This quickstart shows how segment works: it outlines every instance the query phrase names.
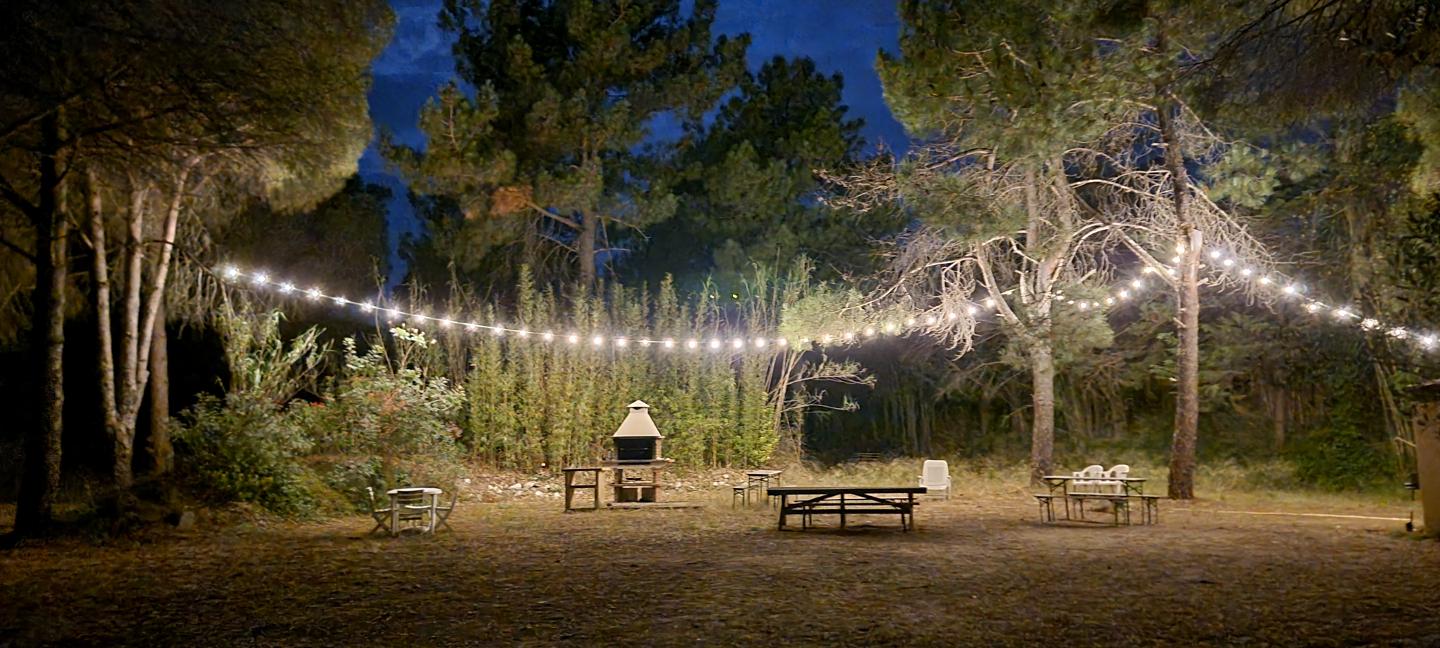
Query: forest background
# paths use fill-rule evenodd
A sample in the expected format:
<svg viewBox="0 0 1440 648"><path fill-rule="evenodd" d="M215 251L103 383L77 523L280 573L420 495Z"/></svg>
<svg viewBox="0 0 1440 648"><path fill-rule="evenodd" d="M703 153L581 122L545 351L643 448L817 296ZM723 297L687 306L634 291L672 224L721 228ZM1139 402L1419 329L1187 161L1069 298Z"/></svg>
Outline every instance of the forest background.
<svg viewBox="0 0 1440 648"><path fill-rule="evenodd" d="M841 100L844 80L801 56L747 62L748 37L715 34L713 1L445 3L437 22L454 38L454 80L432 93L418 119L423 148L372 128L365 102L369 65L390 36L394 18L384 3L272 2L226 12L182 3L14 3L3 17L26 27L2 47L12 66L0 76L0 193L4 432L3 496L17 498L19 532L47 525L57 501L84 498L120 508L175 486L297 513L375 485L452 476L466 463L529 470L598 458L629 400L650 401L672 456L684 466L748 466L803 458L835 462L860 452L1044 462L1174 459L1184 326L1172 291L1098 315L1070 316L1050 296L1092 294L1171 253L1170 221L1153 214L1178 193L1203 200L1264 254L1253 262L1304 281L1307 293L1407 327L1440 321L1440 84L1435 6L1426 2L1245 2L1202 13L1186 3L901 2L899 47L876 58L887 102L914 144L908 151L875 150ZM1376 488L1408 473L1409 386L1432 375L1433 363L1404 339L1332 321L1219 281L1197 280L1194 461L1282 466L1283 479L1322 488ZM792 338L999 298L1002 312L863 343L732 355L565 345L389 321L246 288L214 273L226 263L381 304L553 332L707 339L742 334ZM411 190L405 197L355 176L360 151L371 142ZM910 262L932 252L996 270L985 276L908 273ZM386 208L403 198L424 225L391 252ZM1053 247L1089 227L1107 230L1107 248ZM1145 200L1103 189L1160 176L1189 183L1147 185ZM998 239L1024 262L979 246Z"/></svg>

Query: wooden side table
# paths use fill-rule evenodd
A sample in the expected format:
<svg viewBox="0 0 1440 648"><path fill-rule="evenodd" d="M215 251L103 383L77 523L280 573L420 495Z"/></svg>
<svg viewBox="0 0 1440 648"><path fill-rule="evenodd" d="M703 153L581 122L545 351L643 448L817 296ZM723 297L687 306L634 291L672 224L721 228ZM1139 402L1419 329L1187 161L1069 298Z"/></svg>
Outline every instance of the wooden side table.
<svg viewBox="0 0 1440 648"><path fill-rule="evenodd" d="M600 509L601 491L601 467L571 467L562 469L564 476L564 489L565 511L580 510L596 510ZM582 508L573 506L573 497L576 490L591 490L593 494L593 506ZM577 481L577 475L590 473L592 476L588 483Z"/></svg>

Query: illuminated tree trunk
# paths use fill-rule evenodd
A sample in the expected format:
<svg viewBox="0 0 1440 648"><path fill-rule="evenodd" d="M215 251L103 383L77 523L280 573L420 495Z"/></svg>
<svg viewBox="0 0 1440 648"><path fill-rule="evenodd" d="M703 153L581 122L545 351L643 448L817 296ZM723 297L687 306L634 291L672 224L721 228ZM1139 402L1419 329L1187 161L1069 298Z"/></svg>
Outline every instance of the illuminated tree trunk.
<svg viewBox="0 0 1440 648"><path fill-rule="evenodd" d="M578 216L581 220L581 226L576 247L577 251L581 284L588 290L594 289L597 274L596 251L596 240L598 236L598 218L591 214L585 214Z"/></svg>
<svg viewBox="0 0 1440 648"><path fill-rule="evenodd" d="M111 323L103 219L93 175L87 176L87 186L91 187L92 244L95 249L95 310L97 314L101 408L106 431L112 443L112 479L117 503L122 509L132 503L134 447L140 408L150 377L150 362L155 328L165 326L161 315L173 245L188 178L199 158L191 158L185 162L175 178L174 191L165 214L162 238L147 294L144 285L144 213L148 187L133 185L127 222L126 278L121 339L118 386L110 331Z"/></svg>
<svg viewBox="0 0 1440 648"><path fill-rule="evenodd" d="M1173 499L1192 499L1194 495L1194 478L1197 462L1196 452L1199 409L1198 397L1199 345L1199 268L1203 237L1190 218L1187 211L1188 178L1183 159L1183 151L1172 113L1177 109L1173 101L1162 101L1157 112L1161 135L1165 145L1165 164L1170 174L1174 207L1180 227L1176 242L1180 258L1177 288L1178 305L1177 322L1178 331L1176 407L1170 462L1168 494Z"/></svg>
<svg viewBox="0 0 1440 648"><path fill-rule="evenodd" d="M148 445L148 450L152 464L151 470L153 476L165 476L173 470L173 448L170 438L168 360L168 337L165 326L163 301L155 325L150 352L150 364L151 374L149 384L150 407Z"/></svg>
<svg viewBox="0 0 1440 648"><path fill-rule="evenodd" d="M1038 484L1042 482L1041 477L1053 473L1054 423L1054 364L1052 351L1049 344L1035 344L1030 351L1032 383L1032 408L1033 424L1031 432L1031 481Z"/></svg>

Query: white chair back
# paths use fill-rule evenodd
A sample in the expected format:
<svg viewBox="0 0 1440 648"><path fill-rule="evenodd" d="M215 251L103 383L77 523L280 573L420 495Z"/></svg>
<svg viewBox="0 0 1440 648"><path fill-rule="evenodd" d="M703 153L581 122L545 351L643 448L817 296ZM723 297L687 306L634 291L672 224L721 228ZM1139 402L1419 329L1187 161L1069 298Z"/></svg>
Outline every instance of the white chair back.
<svg viewBox="0 0 1440 648"><path fill-rule="evenodd" d="M943 460L926 460L923 465L922 475L927 485L933 485L936 487L943 487L948 481L948 463Z"/></svg>
<svg viewBox="0 0 1440 648"><path fill-rule="evenodd" d="M944 496L948 499L951 482L948 470L948 463L943 460L926 460L923 464L922 473L920 477L920 486L925 488L929 491L944 491Z"/></svg>
<svg viewBox="0 0 1440 648"><path fill-rule="evenodd" d="M1125 464L1119 464L1110 468L1107 474L1108 477L1113 478L1127 478L1130 471L1130 466Z"/></svg>
<svg viewBox="0 0 1440 648"><path fill-rule="evenodd" d="M1081 493L1095 492L1097 481L1106 474L1102 465L1090 465L1073 475L1081 479L1072 480L1071 491Z"/></svg>

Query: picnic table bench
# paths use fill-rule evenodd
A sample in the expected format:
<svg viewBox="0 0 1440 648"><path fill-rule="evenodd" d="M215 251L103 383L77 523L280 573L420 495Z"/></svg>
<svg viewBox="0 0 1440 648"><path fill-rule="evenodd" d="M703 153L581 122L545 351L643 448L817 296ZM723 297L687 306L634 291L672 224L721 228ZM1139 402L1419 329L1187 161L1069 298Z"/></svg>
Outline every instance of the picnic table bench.
<svg viewBox="0 0 1440 648"><path fill-rule="evenodd" d="M913 509L917 504L915 496L927 492L924 487L810 486L777 486L769 488L769 494L779 498L780 510L777 529L785 529L787 516L796 515L801 517L803 529L808 529L812 516L821 515L837 515L840 519L840 527L845 529L849 515L898 515L902 524L902 529L907 532L914 527Z"/></svg>

